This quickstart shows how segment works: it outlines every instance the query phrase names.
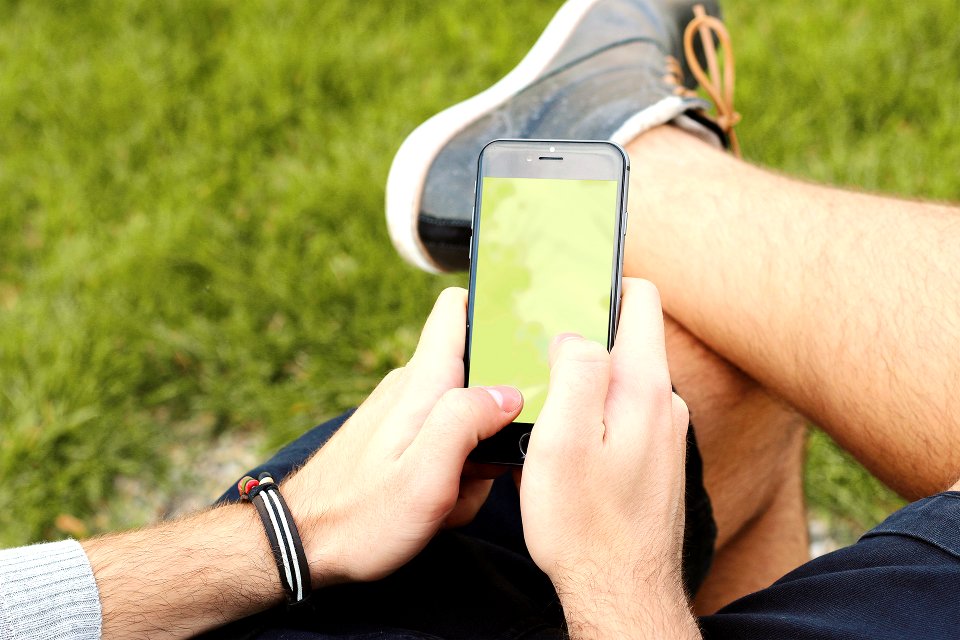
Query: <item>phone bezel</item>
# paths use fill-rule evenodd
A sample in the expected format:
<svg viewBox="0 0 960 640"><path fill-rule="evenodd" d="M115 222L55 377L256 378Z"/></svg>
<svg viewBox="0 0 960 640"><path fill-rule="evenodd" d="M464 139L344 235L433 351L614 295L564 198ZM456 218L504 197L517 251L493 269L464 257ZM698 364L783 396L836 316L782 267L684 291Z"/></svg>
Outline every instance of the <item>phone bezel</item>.
<svg viewBox="0 0 960 640"><path fill-rule="evenodd" d="M607 141L503 139L489 142L479 155L471 231L469 258L469 290L464 358L464 384L469 385L476 270L476 262L473 258L478 250L483 178L501 177L617 180L617 218L612 260L607 348L612 350L619 321L624 247L627 224L627 192L629 180L629 157L620 145ZM525 433L528 439L533 427L532 423L513 422L492 437L481 441L470 455L470 459L477 462L513 465L523 465L525 450L521 443Z"/></svg>

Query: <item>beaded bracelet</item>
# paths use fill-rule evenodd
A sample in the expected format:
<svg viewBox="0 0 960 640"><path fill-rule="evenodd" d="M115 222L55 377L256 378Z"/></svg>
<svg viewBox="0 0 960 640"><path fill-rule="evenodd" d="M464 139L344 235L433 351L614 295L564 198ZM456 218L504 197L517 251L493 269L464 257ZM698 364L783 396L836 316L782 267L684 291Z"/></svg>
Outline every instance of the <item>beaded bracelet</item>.
<svg viewBox="0 0 960 640"><path fill-rule="evenodd" d="M279 571L281 583L287 594L288 604L292 606L304 602L311 594L311 581L306 556L298 530L286 504L275 482L269 472L262 472L257 479L247 475L238 482L238 489L242 501L252 502L260 516Z"/></svg>

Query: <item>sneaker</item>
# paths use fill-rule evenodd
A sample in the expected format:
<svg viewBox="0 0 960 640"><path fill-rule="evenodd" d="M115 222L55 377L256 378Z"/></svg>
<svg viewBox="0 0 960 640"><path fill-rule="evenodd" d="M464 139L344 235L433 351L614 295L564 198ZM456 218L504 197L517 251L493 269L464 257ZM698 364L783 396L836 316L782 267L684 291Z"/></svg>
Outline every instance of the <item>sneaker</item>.
<svg viewBox="0 0 960 640"><path fill-rule="evenodd" d="M488 89L431 117L406 138L393 160L387 181L386 216L392 243L406 260L429 273L467 269L477 162L483 145L497 138L578 139L610 140L624 144L651 127L669 122L723 136L703 114L710 105L692 93L696 83L680 84L690 76L683 52L683 28L695 16L692 0L568 0L558 11L527 55L508 75ZM708 15L717 16L720 11L714 0L699 0Z"/></svg>

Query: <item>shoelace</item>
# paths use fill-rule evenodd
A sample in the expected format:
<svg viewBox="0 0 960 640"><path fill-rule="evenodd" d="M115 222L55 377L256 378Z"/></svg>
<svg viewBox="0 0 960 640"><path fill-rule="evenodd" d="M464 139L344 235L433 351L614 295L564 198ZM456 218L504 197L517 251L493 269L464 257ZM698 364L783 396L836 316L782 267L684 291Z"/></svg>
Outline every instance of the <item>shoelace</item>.
<svg viewBox="0 0 960 640"><path fill-rule="evenodd" d="M707 14L703 6L698 4L693 7L694 18L687 26L684 33L684 53L693 75L706 92L714 104L717 114L716 120L718 125L730 141L731 149L737 157L741 156L739 143L733 128L742 118L734 109L735 64L732 46L729 34L721 20ZM663 79L676 86L676 94L696 97L696 92L683 87L683 68L678 60L672 56L666 56L667 75ZM693 37L699 35L703 48L709 73L705 72L695 53ZM720 41L723 55L723 70L722 77L713 36L714 32Z"/></svg>

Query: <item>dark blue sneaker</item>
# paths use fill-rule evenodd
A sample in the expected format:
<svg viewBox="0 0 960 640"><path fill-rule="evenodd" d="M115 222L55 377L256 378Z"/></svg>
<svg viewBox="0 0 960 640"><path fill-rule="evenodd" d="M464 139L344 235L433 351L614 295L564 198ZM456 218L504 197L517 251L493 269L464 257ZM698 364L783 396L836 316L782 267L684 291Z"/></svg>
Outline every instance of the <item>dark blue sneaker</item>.
<svg viewBox="0 0 960 640"><path fill-rule="evenodd" d="M558 11L527 55L508 75L488 89L431 117L408 136L393 159L387 183L386 210L389 232L396 249L408 261L424 270L435 272L463 270L468 266L468 250L477 160L483 145L496 138L581 139L605 139L625 144L647 129L669 122L722 138L703 114L710 105L695 96L683 52L683 29L694 17L694 2L687 0L568 0ZM714 0L699 1L709 15L717 16L720 10Z"/></svg>

